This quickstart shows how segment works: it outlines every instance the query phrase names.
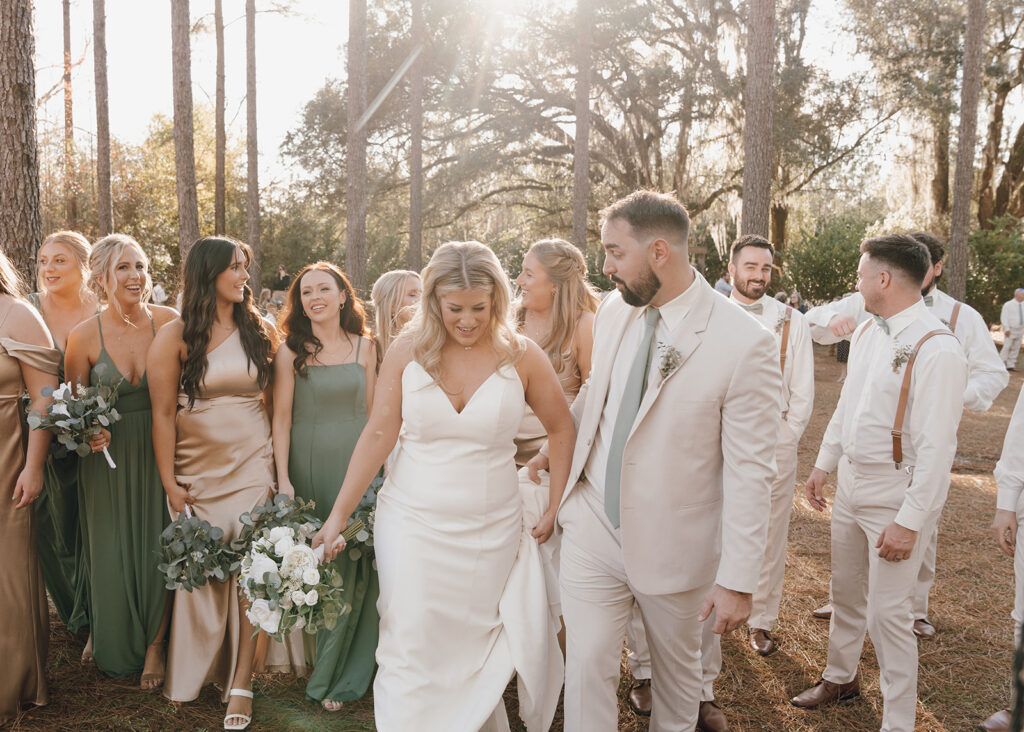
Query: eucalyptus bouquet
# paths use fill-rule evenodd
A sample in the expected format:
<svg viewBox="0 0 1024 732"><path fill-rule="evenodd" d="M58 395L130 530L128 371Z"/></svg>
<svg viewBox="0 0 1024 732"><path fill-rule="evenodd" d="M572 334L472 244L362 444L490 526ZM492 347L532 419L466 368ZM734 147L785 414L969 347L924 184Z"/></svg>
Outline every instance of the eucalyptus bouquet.
<svg viewBox="0 0 1024 732"><path fill-rule="evenodd" d="M350 559L357 560L365 554L374 557L374 535L375 515L378 493L384 482L384 478L378 477L373 480L351 516L349 523L349 528L361 522L362 527L355 532L350 539L346 536L347 545L346 550Z"/></svg>
<svg viewBox="0 0 1024 732"><path fill-rule="evenodd" d="M342 579L336 568L323 560L323 547L314 552L309 544L322 524L312 511L315 503L294 500L283 495L279 495L240 517L243 527L240 537L232 543L232 548L241 553L240 590L251 603L246 612L251 623L278 640L282 640L292 630L301 629L310 634L335 627L339 617L352 609L342 598ZM348 541L363 528L362 521L356 521L345 530L343 537Z"/></svg>
<svg viewBox="0 0 1024 732"><path fill-rule="evenodd" d="M100 432L100 427L109 427L122 418L115 408L117 392L123 380L112 387L103 385L85 386L79 383L73 388L70 382L63 383L56 389L44 386L42 393L44 397L52 397L52 402L47 407L45 415L33 410L26 419L32 429L46 430L54 433L57 444L55 455L60 458L73 451L83 458L91 452L90 439ZM105 445L102 452L110 468L116 467ZM101 374L107 365L100 363L95 368L96 373Z"/></svg>
<svg viewBox="0 0 1024 732"><path fill-rule="evenodd" d="M224 530L212 525L207 521L194 516L186 503L184 515L179 514L178 518L164 529L161 535L161 555L164 561L158 565L158 569L165 577L167 590L181 589L190 592L194 589L205 585L212 579L224 583L241 568L241 557L223 542Z"/></svg>

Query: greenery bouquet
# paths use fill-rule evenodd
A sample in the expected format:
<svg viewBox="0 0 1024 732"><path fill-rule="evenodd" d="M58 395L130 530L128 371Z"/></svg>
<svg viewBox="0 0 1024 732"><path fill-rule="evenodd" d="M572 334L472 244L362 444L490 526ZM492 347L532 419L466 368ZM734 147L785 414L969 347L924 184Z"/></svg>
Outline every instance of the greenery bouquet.
<svg viewBox="0 0 1024 732"><path fill-rule="evenodd" d="M203 586L211 579L225 583L232 574L238 573L241 563L241 557L223 542L224 533L222 529L194 516L186 503L185 513L165 528L161 535L161 554L164 561L158 565L158 570L165 575L166 588L170 590L181 589L191 592L195 588Z"/></svg>
<svg viewBox="0 0 1024 732"><path fill-rule="evenodd" d="M108 427L122 418L114 407L121 381L113 387L102 385L84 387L80 382L73 388L69 381L56 388L44 387L42 394L46 397L53 396L44 415L34 410L26 417L30 428L53 432L58 443L55 454L59 458L73 451L83 458L91 452L90 439L99 433L100 427ZM111 469L117 468L105 446L102 453ZM95 368L100 375L106 364L98 364Z"/></svg>
<svg viewBox="0 0 1024 732"><path fill-rule="evenodd" d="M373 536L377 495L384 482L383 478L377 477L372 482L350 518L349 525L345 533L347 546L346 550L350 559L357 560L366 554L372 557L374 553L374 540ZM360 523L362 528L356 528L354 533L350 533L353 527Z"/></svg>

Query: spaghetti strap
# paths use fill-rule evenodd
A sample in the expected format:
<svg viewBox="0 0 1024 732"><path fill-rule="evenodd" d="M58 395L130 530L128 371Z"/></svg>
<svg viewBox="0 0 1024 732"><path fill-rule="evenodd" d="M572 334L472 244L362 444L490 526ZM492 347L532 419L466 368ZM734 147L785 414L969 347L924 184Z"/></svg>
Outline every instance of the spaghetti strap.
<svg viewBox="0 0 1024 732"><path fill-rule="evenodd" d="M97 313L96 318L99 331L99 335L101 346L101 350L105 350L105 345L103 336L102 325L99 312Z"/></svg>
<svg viewBox="0 0 1024 732"><path fill-rule="evenodd" d="M358 335L357 346L354 362L357 363L359 362L359 358L362 340L362 335Z"/></svg>
<svg viewBox="0 0 1024 732"><path fill-rule="evenodd" d="M149 318L150 321L152 334L155 336L155 323L152 315L147 308L147 314Z"/></svg>

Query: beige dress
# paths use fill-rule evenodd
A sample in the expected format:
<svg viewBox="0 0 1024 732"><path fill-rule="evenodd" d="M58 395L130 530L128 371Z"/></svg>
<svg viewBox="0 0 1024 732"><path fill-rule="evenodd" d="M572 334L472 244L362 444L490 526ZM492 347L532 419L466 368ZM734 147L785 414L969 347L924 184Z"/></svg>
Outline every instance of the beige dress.
<svg viewBox="0 0 1024 732"><path fill-rule="evenodd" d="M210 352L202 390L191 409L184 394L180 394L176 422L175 472L177 481L190 485L190 492L195 498L194 515L224 529L226 541L236 537L241 528L239 516L265 501L274 485L270 425L254 369L250 367L237 330ZM175 591L164 692L173 701L192 701L206 683L216 683L222 688L224 701L235 671L240 628L238 616L239 598L236 577L226 583L212 582L191 592Z"/></svg>
<svg viewBox="0 0 1024 732"><path fill-rule="evenodd" d="M0 554L4 559L0 565L0 659L0 726L14 718L24 704L47 704L46 663L49 627L44 584L37 558L31 508L17 509L10 497L24 463L27 434L20 403L24 387L19 361L45 372L56 374L60 354L57 350L22 343L8 338L0 338ZM9 307L0 318L0 325L10 311Z"/></svg>

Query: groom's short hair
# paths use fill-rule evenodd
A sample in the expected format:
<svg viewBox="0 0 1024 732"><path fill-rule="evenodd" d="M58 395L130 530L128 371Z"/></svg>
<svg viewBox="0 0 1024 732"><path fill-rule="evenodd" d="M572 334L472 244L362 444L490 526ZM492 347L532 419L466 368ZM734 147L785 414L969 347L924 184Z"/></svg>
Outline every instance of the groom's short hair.
<svg viewBox="0 0 1024 732"><path fill-rule="evenodd" d="M740 237L733 242L730 253L730 261L735 262L737 256L741 250L747 247L754 247L764 249L770 252L774 258L775 250L772 244L766 239L758 235L748 234Z"/></svg>
<svg viewBox="0 0 1024 732"><path fill-rule="evenodd" d="M683 246L687 243L690 225L689 217L685 208L674 195L648 190L638 190L607 207L600 212L602 223L617 219L627 222L636 234L660 237L674 245Z"/></svg>
<svg viewBox="0 0 1024 732"><path fill-rule="evenodd" d="M871 259L882 263L902 273L919 287L923 282L931 263L930 253L926 246L911 236L903 234L893 234L865 239L861 244L860 251L869 255Z"/></svg>

